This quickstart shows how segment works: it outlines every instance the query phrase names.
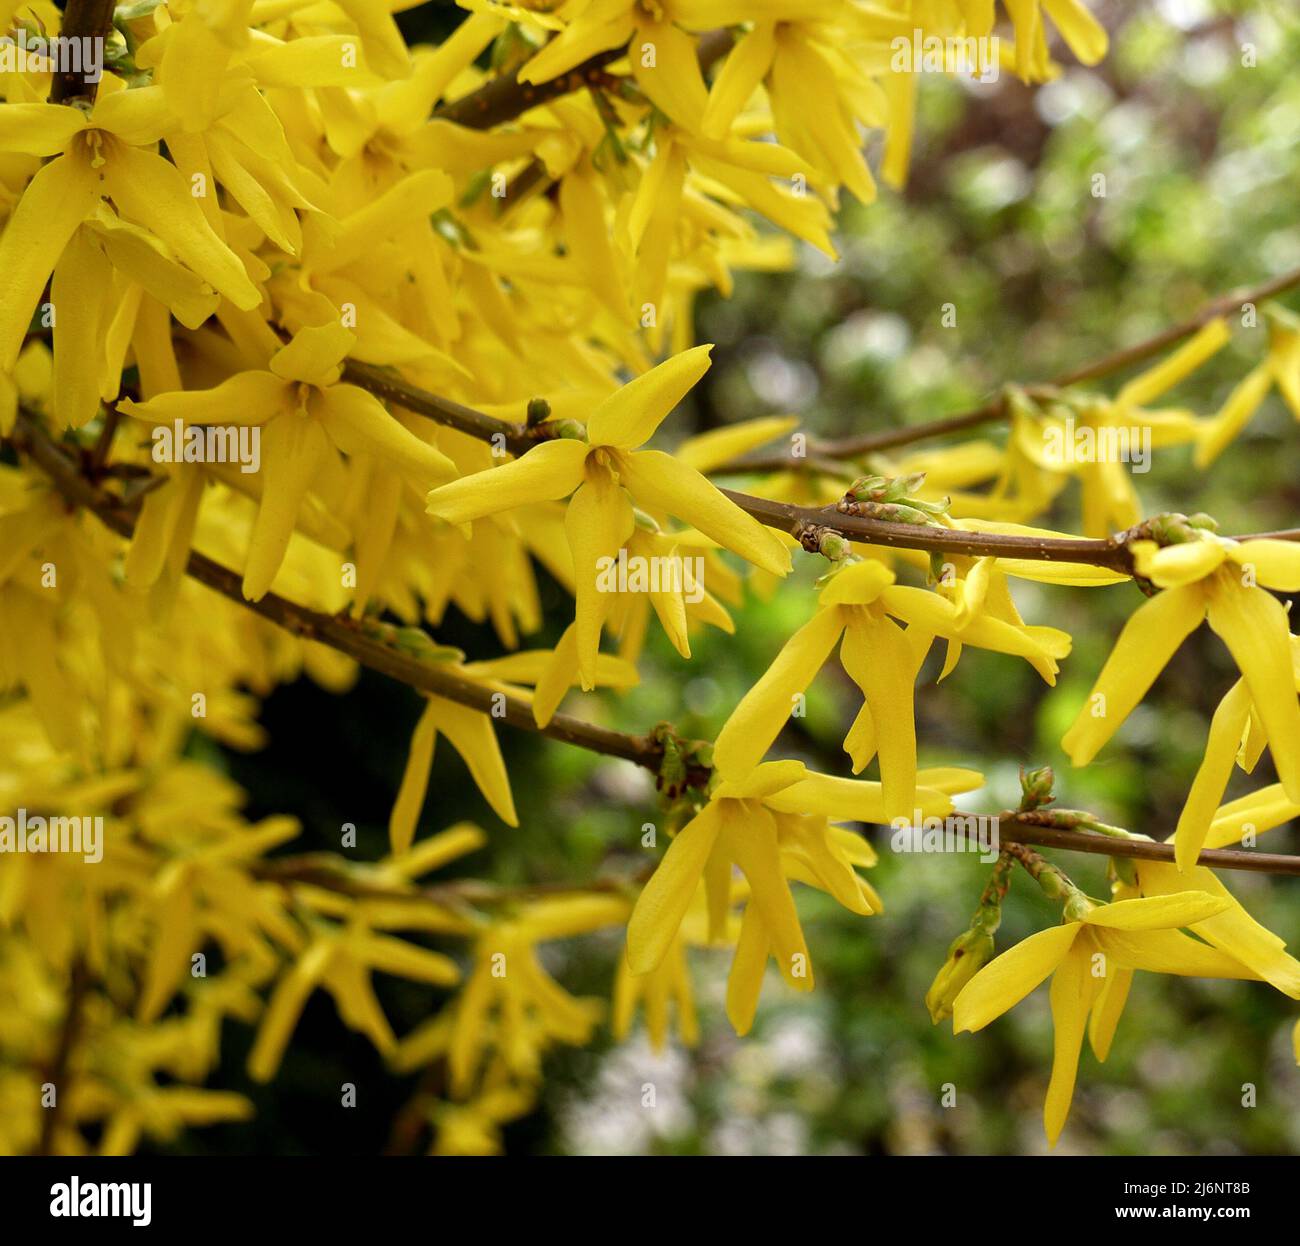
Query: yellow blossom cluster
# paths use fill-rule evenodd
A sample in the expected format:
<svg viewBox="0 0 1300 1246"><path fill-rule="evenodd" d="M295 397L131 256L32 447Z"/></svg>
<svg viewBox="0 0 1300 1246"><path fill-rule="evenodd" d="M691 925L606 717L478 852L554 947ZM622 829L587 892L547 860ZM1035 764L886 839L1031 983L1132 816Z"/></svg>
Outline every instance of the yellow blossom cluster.
<svg viewBox="0 0 1300 1246"><path fill-rule="evenodd" d="M699 1037L691 961L721 946L731 958L725 1011L739 1033L752 1028L769 961L793 989L813 989L813 961L793 896L812 887L863 918L885 910L862 871L877 860L856 824L948 815L981 774L925 762L913 714L919 675L940 638L947 677L968 645L1026 662L1051 686L1072 647L1068 631L1021 618L1011 581L1099 587L1136 580L1153 595L1134 612L1061 747L1080 766L1105 746L1185 637L1207 620L1242 673L1224 694L1168 860L1141 861L1102 904L1035 859L1031 871L1064 908L1063 922L954 977L937 1011L978 1030L1050 976L1057 1041L1045 1123L1054 1142L1068 1112L1083 1032L1104 1059L1135 970L1257 979L1300 999L1300 967L1197 858L1300 813L1300 649L1273 590L1300 591L1300 543L1219 537L1199 516L1145 520L1130 472L1116 457L1072 452L1123 433L1214 459L1275 385L1300 418L1300 333L1275 306L1268 354L1212 417L1152 405L1227 343L1228 318L1210 315L1113 397L1075 387L1007 393L1005 439L979 437L945 449L838 456L841 473L789 465L746 474L760 498L719 487L748 456L792 435L796 420L772 416L687 439L673 413L710 369L710 346L696 344L692 308L701 291L731 292L734 272L788 269L804 244L835 258L834 218L846 193L864 204L907 179L924 40L982 40L1001 30L1000 64L1031 84L1057 73L1051 49L1093 65L1106 53L1106 33L1080 0L559 0L465 0L442 43L408 46L387 0L133 0L98 31L79 26L92 6L0 0L0 27L99 38L105 64L97 82L34 62L0 81L0 961L0 1151L120 1152L252 1112L244 1096L206 1087L228 1019L251 1027L250 1077L274 1078L309 999L321 991L399 1074L443 1067L438 1096L420 1101L431 1152L488 1154L534 1102L548 1051L589 1042L606 1018L603 1001L570 995L538 950L551 941L626 929L611 986L613 1032L625 1038L640 1007L653 1042ZM671 842L636 880L550 891L427 878L496 834L467 824L419 837L437 740L450 744L500 825L526 821L496 739L502 719L653 766L669 803ZM306 851L294 818L245 819L243 793L202 757L263 746L260 699L300 676L343 694L363 663L411 682L413 735L382 859ZM831 561L808 614L709 745L663 733L617 739L558 714L575 687L588 705L633 685L652 615L684 662L699 626L734 631L729 605L772 593L806 550ZM843 732L854 780L767 755L835 647L862 706ZM397 1035L371 985L376 973L427 987L428 1021ZM1040 527L1076 480L1084 535L1125 534L1124 555L1091 560L1079 538ZM494 630L505 657L471 657L436 640L450 609ZM528 645L544 624L539 569L574 599L553 650ZM1221 808L1232 766L1251 771L1267 746L1280 783ZM636 561L656 577L602 579Z"/></svg>

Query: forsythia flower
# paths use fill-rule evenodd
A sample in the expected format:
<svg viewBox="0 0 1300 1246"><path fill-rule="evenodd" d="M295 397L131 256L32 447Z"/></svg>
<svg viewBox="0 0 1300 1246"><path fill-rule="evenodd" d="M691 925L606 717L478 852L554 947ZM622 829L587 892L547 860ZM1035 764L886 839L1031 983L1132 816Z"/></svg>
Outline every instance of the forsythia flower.
<svg viewBox="0 0 1300 1246"><path fill-rule="evenodd" d="M600 636L611 602L598 588L599 561L616 557L634 531L633 501L652 511L669 512L764 569L779 575L789 571L790 555L778 538L728 499L704 477L661 451L638 449L708 369L710 346L701 346L674 357L610 395L590 414L584 441L562 437L538 445L513 462L439 487L428 495L428 512L456 525L531 503L570 497L565 526L573 558L576 590L577 658L583 689L593 688Z"/></svg>
<svg viewBox="0 0 1300 1246"><path fill-rule="evenodd" d="M864 704L844 741L857 774L880 752L883 808L887 819L913 814L917 763L913 701L914 680L935 635L1026 658L1052 684L1059 659L1069 653L1069 635L1054 628L1018 626L983 610L974 595L959 608L935 593L895 584L895 575L881 563L861 560L834 572L820 595L818 613L789 640L766 673L741 701L717 737L714 758L723 773L741 773L759 763L795 707L795 698L808 687L838 641L842 665L863 693ZM908 623L905 631L894 619Z"/></svg>
<svg viewBox="0 0 1300 1246"><path fill-rule="evenodd" d="M1300 591L1300 546L1277 539L1256 539L1239 543L1198 531L1199 538L1163 547L1145 539L1131 543L1137 573L1164 590L1144 603L1128 620L1092 691L1061 743L1076 766L1088 763L1126 719L1186 637L1205 619L1226 644L1241 674L1268 741L1276 769L1289 796L1300 800L1300 715L1286 610L1261 584L1283 591ZM1197 849L1189 836L1180 849L1180 863L1193 859Z"/></svg>
<svg viewBox="0 0 1300 1246"><path fill-rule="evenodd" d="M1266 358L1238 383L1215 416L1202 422L1197 434L1195 461L1198 468L1207 468L1239 434L1275 385L1295 418L1300 422L1300 320L1286 309L1270 304L1265 310L1269 317L1269 346Z"/></svg>
<svg viewBox="0 0 1300 1246"><path fill-rule="evenodd" d="M214 388L163 394L142 403L123 401L121 410L140 419L168 423L178 419L187 425L220 423L263 427L264 494L250 544L243 585L244 596L255 601L265 595L281 565L304 498L318 476L325 473L338 452L377 455L421 485L454 473L454 465L438 450L417 438L386 412L375 396L354 386L340 383L341 365L356 338L349 330L337 323L302 329L271 358L266 371L239 372Z"/></svg>
<svg viewBox="0 0 1300 1246"><path fill-rule="evenodd" d="M881 910L877 897L855 872L853 858L828 820L888 821L879 784L816 775L794 760L763 763L733 779L722 779L703 808L676 834L656 872L641 893L628 925L627 960L633 974L653 973L669 954L702 879L705 887L711 935L717 938L725 927L733 865L745 876L749 891L728 986L728 1015L739 1032L746 1033L752 1023L766 962L773 956L784 979L796 990L812 990L813 980L811 963L787 879L794 878L824 890L850 911L866 916ZM946 791L978 786L982 778L970 772L934 771L936 787L918 786L914 796L924 816L946 814L952 807ZM917 776L924 785L928 771Z"/></svg>
<svg viewBox="0 0 1300 1246"><path fill-rule="evenodd" d="M1051 974L1051 1004L1055 1033L1055 1057L1044 1109L1044 1125L1049 1143L1055 1145L1069 1113L1085 1027L1098 1060L1106 1058L1134 969L1207 977L1248 978L1254 976L1247 967L1179 932L1228 911L1231 900L1194 890L1175 894L1125 899L1097 906L1085 901L1067 907L1065 924L1034 934L990 962L966 984L953 1002L954 1033L979 1030L1016 1005Z"/></svg>

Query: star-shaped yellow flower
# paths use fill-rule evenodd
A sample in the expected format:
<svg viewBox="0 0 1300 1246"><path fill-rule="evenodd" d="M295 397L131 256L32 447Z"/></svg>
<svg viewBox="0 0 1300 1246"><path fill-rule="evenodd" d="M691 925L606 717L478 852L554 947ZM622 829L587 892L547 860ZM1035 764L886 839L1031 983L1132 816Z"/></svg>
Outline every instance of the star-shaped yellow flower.
<svg viewBox="0 0 1300 1246"><path fill-rule="evenodd" d="M708 368L711 346L703 346L676 355L612 394L597 406L586 423L586 441L563 437L540 444L512 462L444 485L428 494L428 512L456 525L525 505L570 497L565 527L574 562L579 666L584 691L594 686L596 654L613 595L600 592L598 564L624 547L634 529L633 502L652 512L672 514L763 569L781 576L790 570L790 554L779 538L725 497L705 477L662 451L639 449Z"/></svg>

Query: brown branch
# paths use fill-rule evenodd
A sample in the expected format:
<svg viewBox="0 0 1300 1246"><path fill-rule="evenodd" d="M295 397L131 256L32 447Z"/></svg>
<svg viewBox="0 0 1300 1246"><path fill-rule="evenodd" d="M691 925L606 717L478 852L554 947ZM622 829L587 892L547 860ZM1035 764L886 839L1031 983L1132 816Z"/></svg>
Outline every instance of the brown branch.
<svg viewBox="0 0 1300 1246"><path fill-rule="evenodd" d="M111 29L116 0L68 0L63 16L60 33L62 38L99 41L100 61L102 71L104 42ZM49 102L54 103L71 103L75 100L94 102L99 83L86 81L84 59L81 73L68 70L55 73L52 78Z"/></svg>
<svg viewBox="0 0 1300 1246"><path fill-rule="evenodd" d="M78 957L72 961L69 970L67 1001L55 1051L45 1072L45 1080L54 1087L55 1096L53 1104L44 1112L36 1150L36 1155L47 1156L54 1154L59 1121L70 1088L65 1084L81 1027L83 1007L90 985L90 975L84 962Z"/></svg>
<svg viewBox="0 0 1300 1246"><path fill-rule="evenodd" d="M761 498L733 490L721 489L724 495L763 524L786 532L800 540L814 531L829 530L859 542L895 548L945 552L975 557L986 556L1095 565L1127 574L1131 573L1131 554L1122 536L1108 539L1081 538L1048 538L967 531L935 525L902 524L844 514L833 508L814 508ZM498 439L516 455L554 432L544 424L534 429L499 419L426 391L370 366L349 362L344 371L347 380L407 409L482 440ZM1300 529L1236 537L1242 541L1261 536L1300 541Z"/></svg>
<svg viewBox="0 0 1300 1246"><path fill-rule="evenodd" d="M539 442L555 436L555 425L540 424L534 427L502 420L414 386L392 371L349 360L344 364L343 379L405 409L484 441L500 440L501 445L515 455L521 454Z"/></svg>
<svg viewBox="0 0 1300 1246"><path fill-rule="evenodd" d="M467 679L438 664L416 660L368 636L354 620L320 613L270 593L255 603L243 599L240 575L197 552L191 552L187 566L189 576L299 637L329 646L366 666L415 688L491 714L494 696L502 696L502 722L537 733L530 706L525 701ZM76 464L28 412L20 410L12 441L43 469L68 500L93 512L108 528L129 539L135 526L132 510L81 475ZM1017 823L1015 814L1002 814L1010 830L999 832L1004 840L1096 854L1173 861L1173 846L1146 841L1111 838L1084 832ZM656 772L662 762L662 746L649 736L633 736L557 713L540 734L606 755L619 757ZM1300 875L1300 857L1239 851L1203 850L1200 861L1208 866ZM909 525L878 525L912 534ZM1300 530L1275 535L1300 539ZM323 869L313 880L320 882L331 873Z"/></svg>
<svg viewBox="0 0 1300 1246"><path fill-rule="evenodd" d="M1019 821L1015 813L999 814L999 839L1004 842L1035 845L1091 854L1175 863L1175 845L1150 840L1114 838L1097 833L1049 827ZM1300 876L1300 856L1227 849L1202 849L1197 863L1206 867ZM954 816L980 816L955 813Z"/></svg>
<svg viewBox="0 0 1300 1246"><path fill-rule="evenodd" d="M808 442L809 458L796 459L780 453L749 456L716 469L715 475L793 470L833 461L845 460L967 430L1006 419L1009 411L1004 393L973 410L907 427L890 429L839 439ZM1211 320L1300 286L1300 268L1296 268L1246 290L1223 295L1208 302L1195 315L1136 344L1107 355L1057 377L1045 385L1025 387L1030 396L1045 396L1050 392L1109 375L1146 360L1197 332Z"/></svg>
<svg viewBox="0 0 1300 1246"><path fill-rule="evenodd" d="M565 73L543 83L525 83L518 81L517 69L501 74L460 99L441 105L433 111L433 118L476 129L486 129L515 119L531 109L588 87L613 87L619 80L606 73L606 67L626 55L628 46L624 44L595 54ZM698 40L697 52L701 70L706 71L729 51L733 44L733 33L726 28L705 32Z"/></svg>
<svg viewBox="0 0 1300 1246"><path fill-rule="evenodd" d="M662 746L648 737L634 736L557 713L544 728L537 728L529 702L455 673L445 664L421 661L396 650L366 634L361 625L351 619L322 613L270 593L254 603L243 598L241 575L194 550L185 569L192 578L300 638L319 642L374 670L424 692L431 693L488 714L510 726L525 729L602 754L622 758L656 772L662 762ZM67 499L93 512L110 529L129 540L134 530L134 510L83 477L77 465L28 412L20 411L14 431L14 443L46 472Z"/></svg>
<svg viewBox="0 0 1300 1246"><path fill-rule="evenodd" d="M432 118L474 129L488 129L516 118L529 110L586 87L605 85L610 79L604 68L625 54L627 48L620 46L596 54L566 73L543 83L522 83L514 70L492 79L469 94L435 109Z"/></svg>

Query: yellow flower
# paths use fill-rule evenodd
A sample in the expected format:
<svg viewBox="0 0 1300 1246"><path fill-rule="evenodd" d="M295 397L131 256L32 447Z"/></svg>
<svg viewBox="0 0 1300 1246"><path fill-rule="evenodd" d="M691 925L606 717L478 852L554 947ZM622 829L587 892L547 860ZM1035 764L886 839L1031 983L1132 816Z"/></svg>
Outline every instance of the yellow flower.
<svg viewBox="0 0 1300 1246"><path fill-rule="evenodd" d="M1300 322L1294 314L1275 304L1265 308L1269 318L1269 345L1265 360L1247 374L1232 391L1216 415L1202 422L1198 431L1195 464L1202 469L1208 467L1237 436L1249 421L1275 384L1295 418L1300 421Z"/></svg>
<svg viewBox="0 0 1300 1246"><path fill-rule="evenodd" d="M979 608L973 598L960 607L933 592L894 584L894 573L877 561L860 561L836 571L820 595L818 612L789 640L765 673L743 698L717 736L714 757L723 774L744 773L763 757L792 713L797 695L808 687L839 640L841 663L864 695L864 704L843 742L858 774L879 750L885 820L913 814L917 762L913 697L915 678L935 635L1024 658L1035 664L1050 684L1055 679L1056 659L1069 653L1069 635L1053 628L1017 626ZM909 624L905 631L895 620Z"/></svg>
<svg viewBox="0 0 1300 1246"><path fill-rule="evenodd" d="M1067 1117L1072 1099L1084 1029L1090 1025L1089 1040L1099 1061L1106 1056L1135 969L1203 977L1249 978L1255 976L1245 965L1180 933L1180 928L1215 919L1230 908L1231 900L1197 890L1119 901L1101 905L1079 904L1068 908L1066 923L1030 936L986 965L958 994L953 1004L954 1032L977 1031L1013 1007L1051 974L1051 1006L1055 1031L1055 1056L1044 1108L1044 1126L1049 1143L1055 1145Z"/></svg>
<svg viewBox="0 0 1300 1246"><path fill-rule="evenodd" d="M508 776L491 721L487 714L434 695L425 695L426 704L413 732L406 766L389 821L390 844L393 852L402 853L411 846L427 791L436 740L439 733L446 737L464 760L477 786L499 817L510 826L519 826Z"/></svg>
<svg viewBox="0 0 1300 1246"><path fill-rule="evenodd" d="M814 986L811 963L787 879L797 879L826 892L851 911L864 916L880 911L878 897L854 871L855 858L829 820L887 821L880 785L810 773L796 760L763 763L734 779L723 778L701 811L676 834L661 863L641 893L628 925L627 960L633 974L652 973L669 953L702 879L705 887L711 937L720 937L731 902L732 866L739 868L749 885L750 899L745 909L728 988L728 1015L741 1034L750 1027L768 957L774 956L783 977L794 989L808 991ZM916 801L924 815L942 815L952 810L948 792L978 786L982 779L968 771L934 772L935 785L916 788Z"/></svg>
<svg viewBox="0 0 1300 1246"><path fill-rule="evenodd" d="M501 1154L501 1125L526 1114L533 1105L533 1096L514 1086L506 1084L497 1087L485 1088L467 1103L439 1103L431 1110L430 1119L435 1131L435 1138L429 1153L436 1156L485 1156Z"/></svg>
<svg viewBox="0 0 1300 1246"><path fill-rule="evenodd" d="M217 424L263 427L262 460L263 493L245 567L243 593L250 601L264 597L282 563L305 495L341 451L350 454L371 454L383 460L421 486L454 473L454 465L443 454L408 431L368 392L340 382L341 366L356 338L336 321L323 326L303 328L269 360L269 371L240 371L212 389L170 392L140 403L126 400L119 405L123 413L156 423Z"/></svg>
<svg viewBox="0 0 1300 1246"><path fill-rule="evenodd" d="M1114 399L1083 397L1066 406L1051 405L1045 413L1021 403L1013 403L1012 442L1021 455L1048 474L1078 477L1082 488L1083 533L1101 538L1136 525L1141 517L1141 508L1128 465L1135 455L1147 455L1152 449L1183 444L1196 438L1197 420L1192 412L1179 409L1147 410L1147 405L1193 372L1231 339L1225 320L1217 318L1207 323L1175 351L1122 386Z"/></svg>
<svg viewBox="0 0 1300 1246"><path fill-rule="evenodd" d="M627 915L627 901L615 896L575 895L532 902L511 919L496 922L485 928L476 943L474 968L456 1001L447 1031L430 1027L415 1031L404 1043L400 1059L405 1068L435 1052L447 1054L452 1094L466 1096L486 1056L496 1050L514 1077L533 1082L540 1076L541 1057L554 1043L585 1044L603 1012L601 1000L573 998L554 981L539 961L536 944L623 923Z"/></svg>
<svg viewBox="0 0 1300 1246"><path fill-rule="evenodd" d="M89 115L76 108L48 103L0 104L0 152L55 158L35 172L0 237L0 373L12 370L41 291L79 225L94 214L101 199L110 199L120 215L152 232L183 263L238 307L252 309L262 299L235 253L211 229L181 172L170 162L144 148L155 145L169 117L159 88L103 90Z"/></svg>
<svg viewBox="0 0 1300 1246"><path fill-rule="evenodd" d="M784 575L790 568L790 554L778 538L723 495L705 477L661 451L638 449L708 369L710 345L676 355L607 397L589 416L586 441L564 438L543 442L512 462L444 485L428 494L428 512L456 525L528 504L570 497L565 524L575 572L578 665L584 691L593 687L601 632L612 602L611 595L600 592L598 563L617 556L634 530L633 501L647 509L672 514L765 570Z"/></svg>
<svg viewBox="0 0 1300 1246"><path fill-rule="evenodd" d="M1256 539L1239 543L1202 532L1199 539L1163 547L1145 539L1131 543L1137 572L1164 590L1141 605L1125 625L1087 700L1061 742L1075 766L1087 765L1128 716L1186 637L1205 619L1226 644L1239 670L1265 733L1276 768L1289 797L1300 798L1300 715L1286 610L1262 585L1288 592L1300 590L1300 545L1274 539ZM1197 850L1189 836L1180 847L1180 862L1193 859Z"/></svg>
<svg viewBox="0 0 1300 1246"><path fill-rule="evenodd" d="M1212 717L1204 756L1191 786L1173 837L1180 870L1194 863L1202 846L1219 847L1223 842L1219 824L1225 813L1219 806L1235 763L1248 773L1252 772L1267 742L1267 735L1244 679L1239 679L1224 696ZM1294 685L1300 691L1300 638L1290 636ZM1277 823L1254 826L1258 833ZM1265 792L1281 794L1281 784ZM1258 799L1260 793L1242 800ZM1283 798L1283 802L1288 808L1293 804Z"/></svg>
<svg viewBox="0 0 1300 1246"><path fill-rule="evenodd" d="M375 970L446 988L459 982L459 969L448 957L371 929L361 908L345 925L316 921L314 937L292 967L279 980L269 1000L247 1062L249 1077L265 1083L275 1074L305 1003L314 990L321 987L333 996L341 1018L348 1027L369 1037L383 1055L393 1052L397 1042L370 983L370 974Z"/></svg>

